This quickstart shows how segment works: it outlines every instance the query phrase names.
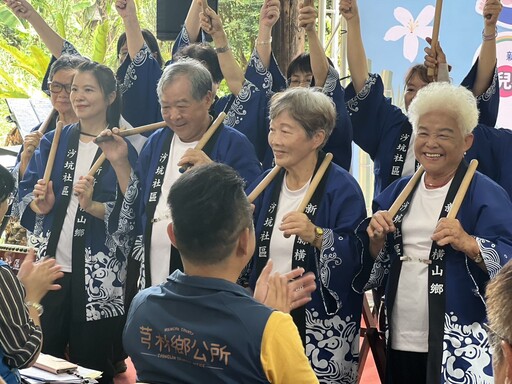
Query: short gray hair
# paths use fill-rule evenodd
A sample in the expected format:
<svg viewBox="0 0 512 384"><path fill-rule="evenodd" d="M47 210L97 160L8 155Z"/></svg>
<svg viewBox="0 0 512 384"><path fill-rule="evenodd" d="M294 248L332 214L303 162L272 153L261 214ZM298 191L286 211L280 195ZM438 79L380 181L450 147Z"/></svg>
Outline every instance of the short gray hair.
<svg viewBox="0 0 512 384"><path fill-rule="evenodd" d="M333 130L336 123L336 110L333 102L331 98L322 93L320 88L294 87L276 94L271 98L269 115L271 120L275 118L285 111L304 128L308 137L311 138L318 132L322 130L325 132L325 138L320 148L324 146Z"/></svg>
<svg viewBox="0 0 512 384"><path fill-rule="evenodd" d="M213 82L210 72L198 61L194 59L186 58L169 65L165 68L159 81L157 87L157 93L160 101L165 88L174 82L178 78L184 76L188 78L191 84L191 92L194 99L198 101L202 100L212 89Z"/></svg>
<svg viewBox="0 0 512 384"><path fill-rule="evenodd" d="M458 126L464 136L471 133L478 123L479 112L477 106L476 98L469 90L462 86L457 86L444 82L432 82L419 90L416 96L411 103L408 110L409 120L415 132L417 130L420 117L427 113L436 111L437 112L445 111L455 116Z"/></svg>

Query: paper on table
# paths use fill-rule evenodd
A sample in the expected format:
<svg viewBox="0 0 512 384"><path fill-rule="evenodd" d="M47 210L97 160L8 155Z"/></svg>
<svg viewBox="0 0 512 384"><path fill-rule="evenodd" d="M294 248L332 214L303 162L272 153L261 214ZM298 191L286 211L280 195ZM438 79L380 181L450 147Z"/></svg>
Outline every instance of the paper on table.
<svg viewBox="0 0 512 384"><path fill-rule="evenodd" d="M67 383L72 384L77 383L81 383L85 381L90 384L97 383L95 379L97 379L101 377L102 372L78 366L77 373L75 374L64 373L58 374L54 374L35 367L28 368L20 370L21 376L29 382L35 384L43 382L45 383L49 382L54 383Z"/></svg>
<svg viewBox="0 0 512 384"><path fill-rule="evenodd" d="M44 382L54 382L77 383L82 383L82 378L74 374L65 373L57 374L51 373L35 367L29 367L31 368L21 369L20 372L21 376L26 378L33 379Z"/></svg>

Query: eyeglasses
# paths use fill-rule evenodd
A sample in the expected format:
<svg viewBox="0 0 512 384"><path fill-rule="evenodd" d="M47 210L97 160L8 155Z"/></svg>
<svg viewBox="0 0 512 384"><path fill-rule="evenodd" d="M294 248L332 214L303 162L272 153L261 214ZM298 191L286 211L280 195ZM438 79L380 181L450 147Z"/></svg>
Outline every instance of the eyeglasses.
<svg viewBox="0 0 512 384"><path fill-rule="evenodd" d="M498 345L502 340L511 345L512 345L512 343L505 337L499 334L486 323L482 323L483 327L486 331L488 333L489 343L492 347L494 347Z"/></svg>
<svg viewBox="0 0 512 384"><path fill-rule="evenodd" d="M300 86L304 87L308 87L311 85L312 79L313 78L307 78L302 80L289 78L288 80L287 78L287 83L289 87L296 87Z"/></svg>
<svg viewBox="0 0 512 384"><path fill-rule="evenodd" d="M72 84L63 84L58 82L52 81L53 82L48 82L49 89L51 93L55 93L56 94L60 93L63 89L67 92L66 93L70 94L71 90Z"/></svg>

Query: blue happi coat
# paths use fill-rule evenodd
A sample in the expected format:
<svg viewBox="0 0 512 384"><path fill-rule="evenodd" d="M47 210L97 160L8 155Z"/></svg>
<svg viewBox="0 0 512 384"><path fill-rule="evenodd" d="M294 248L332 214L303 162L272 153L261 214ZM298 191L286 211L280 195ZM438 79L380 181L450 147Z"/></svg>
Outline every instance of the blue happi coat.
<svg viewBox="0 0 512 384"><path fill-rule="evenodd" d="M402 110L391 103L391 99L384 96L384 87L381 77L371 73L362 90L357 95L351 82L347 88L345 94L345 99L354 131L354 142L370 156L374 165L374 196L376 196L392 182L390 177L396 148L400 140L402 125L409 120ZM493 127L496 122L499 105L499 90L496 70L490 86L482 95L477 96L478 107L480 112L479 123ZM474 85L478 67L478 60L461 84L469 89ZM480 144L475 139L472 151L477 151ZM468 161L474 157L466 157ZM410 136L404 140L410 141Z"/></svg>
<svg viewBox="0 0 512 384"><path fill-rule="evenodd" d="M106 213L109 230L113 235L117 243L126 255L130 254L133 246L132 256L142 263L140 287L146 287L144 265L145 253L150 251L144 249L147 218L146 207L150 197L151 185L163 151L169 151L169 148L163 148L163 143L174 134L170 128L166 127L158 130L149 137L139 157L135 171L131 173L131 178L124 197L120 195L115 204L109 206ZM255 154L253 146L243 134L228 126L222 126L218 128L220 133L213 147L209 157L214 161L226 164L232 167L250 184L261 172L260 164Z"/></svg>
<svg viewBox="0 0 512 384"><path fill-rule="evenodd" d="M355 383L357 379L357 371L360 339L359 334L363 296L352 288L352 282L362 267L362 256L361 244L354 234L355 228L366 215L364 199L358 184L348 172L335 164L331 164L327 174L327 181L314 220L315 225L323 228L324 232L321 251L312 246L307 246L308 262L306 269L315 273L317 289L312 293L312 300L305 307L306 325L306 354L320 383ZM258 239L264 231L272 231L273 226L265 225L265 219L269 210L273 192L276 184L275 179L254 202L256 208L254 213L256 235ZM253 260L251 282L252 286L256 279L255 260L259 257L257 248ZM266 172L248 188L247 194L262 180Z"/></svg>
<svg viewBox="0 0 512 384"><path fill-rule="evenodd" d="M84 259L85 277L83 292L86 298L86 307L77 309L84 312L77 316L87 321L91 321L124 315L123 294L123 287L126 274L126 258L117 248L113 239L107 233L105 221L85 213L86 217L85 231L83 235L85 249L79 254L73 254L72 258ZM56 208L61 198L64 185L63 179L65 175L64 168L69 159L68 143L72 129L77 129L77 124L72 124L65 127L62 131L50 179L53 183L53 189L55 196L54 209L46 215L36 215L29 205L34 198L33 193L34 185L43 177L55 131L50 132L44 135L29 164L24 177L19 186L21 224L29 230L32 234L29 240L30 245L38 249L38 257L46 256L46 250L51 233L52 225L56 215ZM115 200L116 192L116 175L109 162L105 161L101 169L102 175L101 182L95 184L92 201L107 203ZM128 143L130 163L135 164L137 155L134 148ZM80 273L78 270L72 273Z"/></svg>
<svg viewBox="0 0 512 384"><path fill-rule="evenodd" d="M485 287L489 280L493 278L512 255L512 204L506 192L489 178L477 172L472 181L461 206L457 218L466 232L476 238L488 272L482 271L479 266L462 253L447 245L445 256L445 279L444 289L446 301L444 311L444 335L442 364L439 368L441 375L441 383L493 383L491 355L487 334L482 325L486 320ZM388 277L393 264L399 262L394 246L395 240L393 234L389 234L383 251L376 257L375 264L369 253L365 257L365 268L371 268L371 274L364 290L381 286L386 288L386 298L395 296L395 292L390 292L390 286L396 286ZM374 210L384 210L389 208L411 177L404 177L388 187L374 200ZM361 230L366 231L367 222ZM437 293L430 290L431 295ZM388 332L394 332L391 327Z"/></svg>

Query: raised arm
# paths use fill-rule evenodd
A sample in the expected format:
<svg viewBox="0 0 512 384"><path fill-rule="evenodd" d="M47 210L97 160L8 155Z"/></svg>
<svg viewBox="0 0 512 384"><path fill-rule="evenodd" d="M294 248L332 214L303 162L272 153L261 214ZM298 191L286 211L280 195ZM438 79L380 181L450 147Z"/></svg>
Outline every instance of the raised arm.
<svg viewBox="0 0 512 384"><path fill-rule="evenodd" d="M33 27L53 56L60 58L62 49L65 40L54 30L50 27L42 17L32 6L27 0L4 0L5 4L10 8L17 17L27 20Z"/></svg>
<svg viewBox="0 0 512 384"><path fill-rule="evenodd" d="M275 24L278 21L280 13L280 0L265 0L260 11L259 28L256 44L256 49L259 57L265 68L269 68L272 50L272 31Z"/></svg>
<svg viewBox="0 0 512 384"><path fill-rule="evenodd" d="M351 76L352 83L356 93L359 93L362 89L368 77L368 68L367 59L361 35L360 20L357 4L357 0L341 0L339 9L341 14L347 22L347 52L348 64Z"/></svg>
<svg viewBox="0 0 512 384"><path fill-rule="evenodd" d="M125 27L127 45L129 57L133 60L142 47L143 47L144 41L137 15L136 7L134 0L116 0L115 6L118 13L122 19Z"/></svg>
<svg viewBox="0 0 512 384"><path fill-rule="evenodd" d="M192 0L185 22L185 28L188 34L191 43L197 42L198 37L200 32L200 14L202 11L202 1L208 1L206 0Z"/></svg>
<svg viewBox="0 0 512 384"><path fill-rule="evenodd" d="M494 75L496 63L496 37L497 31L496 27L499 15L501 11L502 7L500 0L487 0L483 9L484 28L482 34L483 41L479 55L479 61L476 79L472 91L475 96L480 96L488 89L492 81Z"/></svg>
<svg viewBox="0 0 512 384"><path fill-rule="evenodd" d="M318 36L315 26L317 15L316 9L312 6L301 3L300 5L298 23L299 27L303 27L305 29L309 43L310 59L312 72L315 80L315 86L322 87L324 86L327 76L329 68L329 63L324 52L323 46Z"/></svg>
<svg viewBox="0 0 512 384"><path fill-rule="evenodd" d="M201 14L201 28L212 36L219 62L222 72L230 90L234 95L238 95L242 87L245 80L244 74L238 63L237 63L229 46L229 42L222 25L219 15L212 9L208 7L206 16L202 11Z"/></svg>

